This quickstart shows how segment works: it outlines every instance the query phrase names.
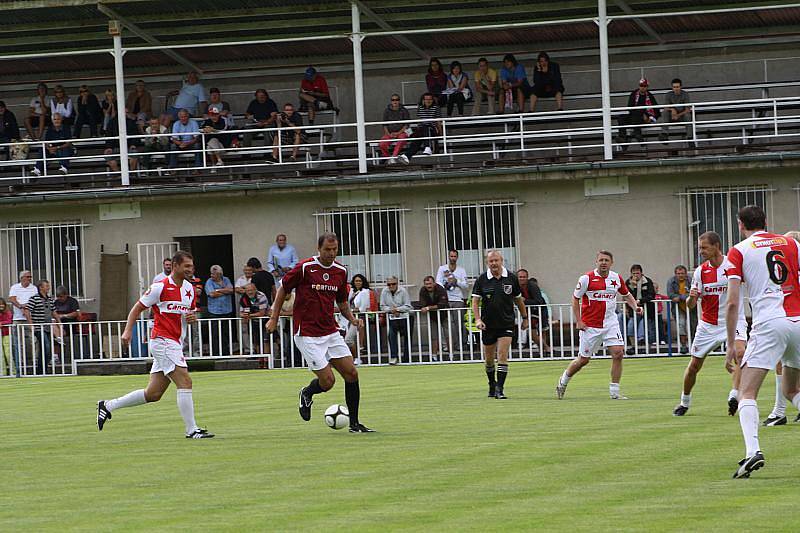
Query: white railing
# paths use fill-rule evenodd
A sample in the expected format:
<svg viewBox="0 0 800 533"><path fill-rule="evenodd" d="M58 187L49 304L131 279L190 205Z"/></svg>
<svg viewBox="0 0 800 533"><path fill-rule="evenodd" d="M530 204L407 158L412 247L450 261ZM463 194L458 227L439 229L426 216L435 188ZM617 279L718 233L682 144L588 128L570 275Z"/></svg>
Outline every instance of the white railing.
<svg viewBox="0 0 800 533"><path fill-rule="evenodd" d="M603 158L602 109L440 118L441 132L425 136L418 120L364 123L374 134L365 140L372 151L367 160L375 165L389 160L378 151L383 135L383 126L401 124L415 128L409 138L389 142L403 142L409 158L418 155L408 150L415 142L420 145L433 144L433 157L453 162L458 158L487 159L541 157L564 157L567 162L578 156L591 160ZM304 168L336 168L343 163L358 163L355 123L299 127L245 128L212 133L139 135L129 137L130 144L149 137L197 136L199 142L187 149L131 152L130 158L141 162L146 158L168 159L176 156L181 169L207 173L256 171L275 166L290 170ZM634 140L616 137L611 146L621 152L634 145L673 151L715 145L727 150L731 143L747 145L757 141L773 141L792 142L800 136L800 97L761 99L689 103L684 106L691 110L685 122L628 123L629 111L643 108L613 107L611 113L619 122L611 127L613 135L632 130ZM1 176L0 180L35 180L26 169L37 162L44 166L43 177L54 174L47 166L48 161L56 160L105 162L115 158L115 154L81 155L80 145L96 145L112 137L69 140L80 149L77 155L56 156L43 150L44 140L0 144L7 149L14 144L24 144L32 148L24 160L0 161L0 169L11 167L16 170ZM219 133L241 138L263 133L266 140L263 146L232 146L223 150L225 161L217 167L208 145L207 137ZM95 171L69 172L72 176L119 177L119 172ZM134 171L134 176L145 176L174 170L162 168ZM682 132L681 138L660 139L658 133ZM293 134L299 128L305 138L296 143ZM200 156L200 164L185 165L184 161ZM269 160L274 149L278 163ZM666 109L669 105L661 104L650 108ZM298 158L286 154L297 149ZM338 127L341 135L334 135Z"/></svg>
<svg viewBox="0 0 800 533"><path fill-rule="evenodd" d="M361 313L364 328L351 327L345 339L359 365L465 363L482 361L481 334L472 324L470 311L465 308L452 308L428 313L416 310L396 319L384 312ZM121 339L125 321L104 321L63 324L16 324L11 326L12 365L4 365L6 376L74 375L79 365L109 362L132 362L148 357L147 339L153 322L143 319L137 322L130 346L126 346ZM188 327L183 350L189 360L258 359L262 368L300 368L306 365L294 343L291 317L280 318L278 330L270 336L266 329L266 317L244 321L238 318L202 319ZM518 328L510 353L510 360L521 361L570 359L578 355L579 333L575 328L571 304L555 304L527 308L531 319L527 329ZM632 357L670 356L682 353L677 324L677 307L670 301L656 301L635 321L620 303L618 316L627 354ZM686 346L690 345L698 314L686 312L681 318L689 325ZM5 355L0 341L0 359Z"/></svg>

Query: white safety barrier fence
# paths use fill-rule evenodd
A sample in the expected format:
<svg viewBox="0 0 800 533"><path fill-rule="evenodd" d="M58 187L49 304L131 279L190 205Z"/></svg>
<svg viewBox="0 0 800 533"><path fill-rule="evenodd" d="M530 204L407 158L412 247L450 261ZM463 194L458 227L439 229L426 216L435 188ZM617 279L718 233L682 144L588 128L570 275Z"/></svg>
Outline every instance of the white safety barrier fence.
<svg viewBox="0 0 800 533"><path fill-rule="evenodd" d="M464 363L482 361L481 332L474 326L471 310L463 307L429 312L417 310L398 315L384 312L362 312L363 327L348 326L341 320L346 342L360 365ZM149 357L147 339L153 322L142 319L136 323L130 347L122 341L124 321L105 321L62 324L16 324L11 326L9 357L4 344L0 342L1 373L4 377L19 376L75 375L79 364L134 361ZM240 358L257 358L262 368L298 368L306 366L294 343L291 316L282 316L276 331L271 335L266 331L266 317L243 320L239 318L201 319L191 325L184 341L184 351L189 361ZM634 357L662 357L684 353L691 341L699 310L681 310L669 300L657 300L644 307L644 315L635 318L621 303L617 314L627 355ZM513 361L569 359L578 355L579 335L570 304L529 306L530 322L524 330L519 320L509 357ZM603 357L607 354L602 349L596 356Z"/></svg>

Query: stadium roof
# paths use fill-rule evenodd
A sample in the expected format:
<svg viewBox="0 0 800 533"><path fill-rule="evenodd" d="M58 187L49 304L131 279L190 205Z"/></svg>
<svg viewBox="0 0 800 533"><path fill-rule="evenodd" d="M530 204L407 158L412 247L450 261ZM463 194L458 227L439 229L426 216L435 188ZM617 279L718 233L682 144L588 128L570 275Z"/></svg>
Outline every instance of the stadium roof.
<svg viewBox="0 0 800 533"><path fill-rule="evenodd" d="M105 0L100 3L81 0L27 0L1 2L0 57L82 50L108 50L111 46L107 21L115 18L124 24L125 72L170 73L194 64L199 70L220 72L308 64L326 65L352 64L352 48L347 36L351 31L351 1L300 0L284 1L256 0ZM557 2L509 0L359 0L363 32L370 34L363 42L364 63L411 60L422 61L431 56L473 55L546 49L563 53L597 54L597 0L564 0ZM608 26L612 52L763 45L796 42L800 34L800 4L781 2L749 2L678 0L608 0L608 14L616 19ZM46 73L80 71L84 74L113 70L113 60L107 52L75 56L37 57L0 60L0 76L38 76ZM197 44L246 41L265 41L258 44L186 47ZM482 30L478 26L517 24L517 26ZM288 43L282 39L312 38ZM733 15L728 9L746 9ZM701 14L681 14L700 10Z"/></svg>

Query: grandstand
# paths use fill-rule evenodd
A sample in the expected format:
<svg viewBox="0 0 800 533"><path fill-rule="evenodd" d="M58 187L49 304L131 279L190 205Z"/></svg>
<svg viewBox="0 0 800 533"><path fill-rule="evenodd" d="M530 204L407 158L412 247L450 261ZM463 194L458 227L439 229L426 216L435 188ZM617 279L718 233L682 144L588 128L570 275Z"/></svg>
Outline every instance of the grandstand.
<svg viewBox="0 0 800 533"><path fill-rule="evenodd" d="M4 294L24 267L66 286L96 322L76 337L89 346L86 359L123 357L118 320L157 271L163 257L180 245L198 256L204 280L211 264L220 264L233 280L249 257L265 258L276 234L286 233L301 255L311 255L317 232L330 229L341 235L342 260L378 286L395 274L413 295L456 247L472 279L481 269L481 256L490 248L502 248L511 267L527 267L546 289L554 309L567 302L577 275L590 267L596 247L614 250L619 272L638 262L663 286L677 264L697 265L695 238L707 229L719 231L728 247L736 241L735 212L746 203L761 204L778 232L796 228L800 217L799 189L800 79L797 69L800 4L759 2L599 1L529 2L414 1L402 6L383 0L232 3L220 11L215 2L177 0L168 3L127 0L52 2L0 3L5 23L0 36L0 98L17 117L23 139L0 143L0 285ZM168 109L187 71L198 71L204 88L218 87L234 122L226 132L242 142L226 148L223 164L216 166L205 135L168 170L168 150L153 154L150 169L133 168L141 154L125 157L126 148L148 137L125 132L124 116L111 154L105 154L109 136L73 138L74 155L56 156L43 150L24 125L37 82L61 86L76 101L80 86L87 85L99 96L113 88L119 110L138 79L145 81L157 116ZM565 90L563 111L550 99L542 99L535 110L513 108L502 114L473 116L469 101L464 116L444 117L435 153L413 156L408 165L390 164L379 149L390 94L400 94L413 128L429 59L460 60L471 79L479 57L487 57L498 71L505 53L513 53L531 76L537 54L544 49L560 64ZM281 126L254 127L244 115L256 89L265 88L281 110L287 101L297 106L300 81L309 64L326 77L338 112L321 110L312 126L306 113L299 147ZM677 125L652 124L641 127L641 139L621 136L631 111L627 99L645 77L661 111L673 78L680 78L691 99L688 122ZM568 308L552 312L551 345L565 348L554 356L569 356L575 341ZM429 362L425 327L419 320L414 362ZM375 363L387 362L379 338L366 341ZM468 349L452 355L459 362L480 359ZM54 160L70 160L68 174L60 173ZM532 344L520 358L541 357ZM42 175L31 173L36 162L44 162ZM109 159L121 160L117 171L109 167ZM202 108L189 120L203 122ZM212 326L240 330L236 323ZM271 138L278 138L275 163ZM203 163L193 166L195 151Z"/></svg>

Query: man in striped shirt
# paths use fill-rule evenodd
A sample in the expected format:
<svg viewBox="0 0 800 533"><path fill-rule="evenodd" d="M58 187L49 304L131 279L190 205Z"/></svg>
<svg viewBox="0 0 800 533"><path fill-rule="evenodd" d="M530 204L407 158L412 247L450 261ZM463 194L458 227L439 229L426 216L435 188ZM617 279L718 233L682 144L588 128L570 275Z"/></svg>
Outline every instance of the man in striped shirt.
<svg viewBox="0 0 800 533"><path fill-rule="evenodd" d="M418 124L411 137L413 140L406 149L398 157L398 161L404 164L409 164L411 158L424 147L424 155L432 155L436 150L436 138L442 134L441 112L439 106L435 103L435 99L432 93L424 93L417 111Z"/></svg>
<svg viewBox="0 0 800 533"><path fill-rule="evenodd" d="M54 300L50 294L50 283L46 280L41 280L37 282L38 292L28 300L24 312L28 323L34 328L33 333L39 344L38 353L34 355L34 373L47 374L47 367L51 359L51 338L50 323L59 321L55 311Z"/></svg>

